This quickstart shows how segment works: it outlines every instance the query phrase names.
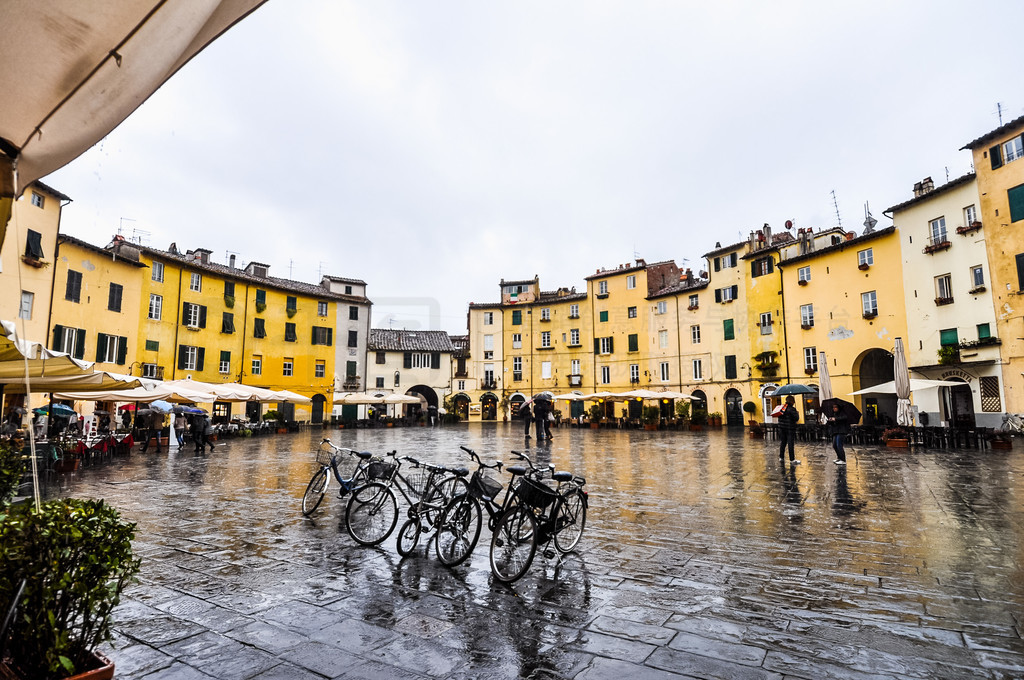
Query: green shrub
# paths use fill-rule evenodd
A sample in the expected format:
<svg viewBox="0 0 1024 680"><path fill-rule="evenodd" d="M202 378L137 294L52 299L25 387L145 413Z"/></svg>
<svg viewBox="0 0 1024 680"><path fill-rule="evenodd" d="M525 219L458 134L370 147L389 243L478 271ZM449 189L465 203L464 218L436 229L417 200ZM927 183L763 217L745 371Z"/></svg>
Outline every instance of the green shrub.
<svg viewBox="0 0 1024 680"><path fill-rule="evenodd" d="M133 557L131 544L136 525L122 520L118 511L101 500L58 499L45 502L38 513L31 504L13 506L0 515L0 562L5 566L0 572L0 603L10 602L21 580L26 578L26 586L9 635L8 648L13 663L24 678L62 678L86 668L91 652L102 642L110 638L110 613L119 602L121 592L139 569L140 561Z"/></svg>
<svg viewBox="0 0 1024 680"><path fill-rule="evenodd" d="M18 447L8 440L0 440L0 507L6 506L15 496L25 470L25 462Z"/></svg>
<svg viewBox="0 0 1024 680"><path fill-rule="evenodd" d="M677 417L681 420L685 420L689 418L691 405L689 400L685 399L680 399L675 402L675 410Z"/></svg>
<svg viewBox="0 0 1024 680"><path fill-rule="evenodd" d="M660 408L657 406L646 406L643 410L643 420L645 424L655 424L660 422Z"/></svg>

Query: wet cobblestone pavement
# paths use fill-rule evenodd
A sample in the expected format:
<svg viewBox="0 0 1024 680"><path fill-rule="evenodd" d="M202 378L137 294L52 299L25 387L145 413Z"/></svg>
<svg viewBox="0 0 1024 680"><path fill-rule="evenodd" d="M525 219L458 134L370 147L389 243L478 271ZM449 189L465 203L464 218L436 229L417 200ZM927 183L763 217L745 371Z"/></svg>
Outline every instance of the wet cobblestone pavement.
<svg viewBox="0 0 1024 680"><path fill-rule="evenodd" d="M420 547L412 557L400 559L392 537L378 548L358 547L343 529L344 503L331 492L312 519L302 518L299 501L314 468L312 449L322 432L227 440L206 456L186 450L143 454L81 470L65 482L62 494L105 498L138 524L136 548L143 568L115 613L114 657L119 679L280 678L575 678L582 680L701 678L1024 678L1024 509L1024 459L1018 451L926 451L853 446L847 470L833 466L824 444L801 444L802 466L781 466L773 443L745 438L744 433L634 432L560 429L552 443L528 448L533 456L587 477L591 504L578 554L560 565L539 555L527 576L510 588L493 581L488 567L486 526L472 560L450 571ZM440 462L467 464L460 443L494 461L525 445L517 425L325 431L338 445L379 452L390 450Z"/></svg>

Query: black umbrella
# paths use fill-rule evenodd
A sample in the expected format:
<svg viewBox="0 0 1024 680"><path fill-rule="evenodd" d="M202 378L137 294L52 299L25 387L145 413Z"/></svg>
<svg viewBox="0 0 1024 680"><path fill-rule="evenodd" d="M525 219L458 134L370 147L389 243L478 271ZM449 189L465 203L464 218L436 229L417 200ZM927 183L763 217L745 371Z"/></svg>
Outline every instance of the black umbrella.
<svg viewBox="0 0 1024 680"><path fill-rule="evenodd" d="M832 415L833 406L838 406L841 413L845 414L850 425L856 424L861 420L862 415L858 408L852 403L838 398L827 399L821 402L821 411L827 417Z"/></svg>

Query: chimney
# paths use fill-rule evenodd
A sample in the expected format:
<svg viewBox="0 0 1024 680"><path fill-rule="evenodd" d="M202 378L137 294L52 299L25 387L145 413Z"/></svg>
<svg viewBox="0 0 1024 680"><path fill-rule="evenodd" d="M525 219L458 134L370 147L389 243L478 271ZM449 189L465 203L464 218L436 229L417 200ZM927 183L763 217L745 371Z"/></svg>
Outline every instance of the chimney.
<svg viewBox="0 0 1024 680"><path fill-rule="evenodd" d="M230 268L233 269L235 268L236 257L235 254L231 254L230 256L229 254L229 263L228 263Z"/></svg>
<svg viewBox="0 0 1024 680"><path fill-rule="evenodd" d="M931 177L927 177L920 182L914 184L913 191L915 198L931 192L934 188L934 183Z"/></svg>

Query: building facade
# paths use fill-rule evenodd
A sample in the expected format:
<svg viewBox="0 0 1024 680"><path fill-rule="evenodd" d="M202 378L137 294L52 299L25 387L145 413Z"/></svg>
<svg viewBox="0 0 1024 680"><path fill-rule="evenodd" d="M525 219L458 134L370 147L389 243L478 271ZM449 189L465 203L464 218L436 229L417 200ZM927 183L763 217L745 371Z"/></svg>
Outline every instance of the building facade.
<svg viewBox="0 0 1024 680"><path fill-rule="evenodd" d="M445 399L452 391L452 357L456 350L449 335L443 331L414 331L383 329L370 329L368 344L369 357L368 374L371 393L376 391L420 396L421 402L420 408L407 409L407 414L432 406L441 409Z"/></svg>

